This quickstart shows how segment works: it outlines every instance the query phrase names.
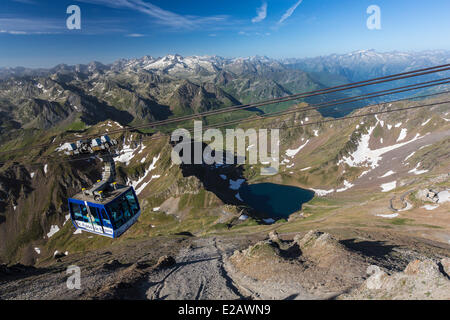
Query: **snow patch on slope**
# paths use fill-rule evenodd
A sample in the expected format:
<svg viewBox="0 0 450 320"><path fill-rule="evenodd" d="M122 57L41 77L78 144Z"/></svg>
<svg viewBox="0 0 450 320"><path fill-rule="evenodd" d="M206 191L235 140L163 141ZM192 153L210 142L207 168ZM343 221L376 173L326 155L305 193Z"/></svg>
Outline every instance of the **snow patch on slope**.
<svg viewBox="0 0 450 320"><path fill-rule="evenodd" d="M436 209L440 206L436 205L434 206L432 205L426 205L421 208L423 208L427 210L427 211L431 211Z"/></svg>
<svg viewBox="0 0 450 320"><path fill-rule="evenodd" d="M438 195L439 200L438 203L443 203L450 202L450 193L447 189L446 191L439 192Z"/></svg>
<svg viewBox="0 0 450 320"><path fill-rule="evenodd" d="M415 141L421 138L419 134L418 134L412 139L408 141L385 147L379 149L371 150L369 146L369 142L372 134L378 123L369 129L367 134L362 135L358 144L357 150L355 151L347 157L344 156L337 164L345 163L351 167L369 166L373 169L379 166L379 163L382 159L382 155L390 151L397 149Z"/></svg>
<svg viewBox="0 0 450 320"><path fill-rule="evenodd" d="M376 216L384 218L391 219L398 217L400 215L397 213L393 214L377 214Z"/></svg>
<svg viewBox="0 0 450 320"><path fill-rule="evenodd" d="M311 190L315 192L317 196L325 196L334 192L335 192L335 189L328 190L314 189L311 188Z"/></svg>
<svg viewBox="0 0 450 320"><path fill-rule="evenodd" d="M349 182L345 180L344 183L344 188L337 189L336 192L343 192L353 187L355 185L353 184L352 184Z"/></svg>
<svg viewBox="0 0 450 320"><path fill-rule="evenodd" d="M419 162L415 168L409 171L408 172L408 173L412 173L416 175L420 175L428 172L430 170L418 170L419 166L420 168L421 163Z"/></svg>
<svg viewBox="0 0 450 320"><path fill-rule="evenodd" d="M50 238L55 234L58 232L59 232L60 228L56 225L52 225L50 229L49 233L47 233L47 237Z"/></svg>
<svg viewBox="0 0 450 320"><path fill-rule="evenodd" d="M292 158L300 152L309 142L309 140L307 140L306 143L305 143L298 148L294 150L288 149L290 150L286 150L286 154L287 156Z"/></svg>
<svg viewBox="0 0 450 320"><path fill-rule="evenodd" d="M384 178L392 175L396 173L395 172L391 170L389 171L379 178Z"/></svg>
<svg viewBox="0 0 450 320"><path fill-rule="evenodd" d="M405 139L407 135L407 132L408 130L404 128L405 129L402 129L400 134L397 140L397 142L401 141Z"/></svg>
<svg viewBox="0 0 450 320"><path fill-rule="evenodd" d="M395 189L397 185L397 182L395 181L387 183L381 185L380 187L382 188L382 192L387 192Z"/></svg>
<svg viewBox="0 0 450 320"><path fill-rule="evenodd" d="M160 158L160 153L158 156L154 157L152 162L148 169L144 173L143 177L136 181L128 181L127 185L128 184L131 184L136 191L136 194L139 195L152 180L161 177L158 175L153 175L150 179L149 181L145 182L144 181L148 176L150 172L152 172L155 168L156 170L156 164L157 162ZM141 186L138 188L136 187Z"/></svg>
<svg viewBox="0 0 450 320"><path fill-rule="evenodd" d="M124 163L128 166L133 158L134 158L134 154L135 152L139 147L139 146L133 149L131 146L132 145L124 145L121 153L120 156L116 157L116 159L115 161L119 162Z"/></svg>
<svg viewBox="0 0 450 320"><path fill-rule="evenodd" d="M404 160L404 162L405 162L415 154L416 152L415 151L413 152L407 156Z"/></svg>

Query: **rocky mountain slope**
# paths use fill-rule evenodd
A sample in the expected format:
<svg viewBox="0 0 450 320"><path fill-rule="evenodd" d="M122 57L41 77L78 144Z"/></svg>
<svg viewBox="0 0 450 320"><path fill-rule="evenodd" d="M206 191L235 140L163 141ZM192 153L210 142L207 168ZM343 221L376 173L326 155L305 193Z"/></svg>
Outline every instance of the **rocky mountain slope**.
<svg viewBox="0 0 450 320"><path fill-rule="evenodd" d="M449 299L448 258L444 257L448 249L438 243L421 241L421 247L414 246L417 239L394 233L380 232L354 231L350 234L337 230L322 232L312 230L306 233L280 234L272 231L269 236L262 234L208 237L176 236L131 241L83 254L70 254L39 268L27 267L22 265L0 266L0 298L5 299L175 299L181 300L234 299L378 299ZM75 290L67 288L68 276L65 269L72 265L80 266L81 273L81 289Z"/></svg>
<svg viewBox="0 0 450 320"><path fill-rule="evenodd" d="M170 156L172 148L165 137L149 140L150 136L138 132L112 135L120 142L120 154L117 158L119 181L134 186L145 212L140 221L125 238L153 236L187 231L196 234L207 234L211 232L223 232L237 224L256 225L269 217L266 212L257 212L240 200L239 191L244 185L267 182L300 187L314 191L316 197L312 202L291 216L290 220L299 222L345 209L344 219L356 224L368 222L355 222L365 220L380 226L400 224L414 228L424 224L422 232L427 237L445 242L450 240L444 230L448 228L444 192L440 202L429 204L426 198L417 196L424 188L432 189L438 195L448 189L448 139L449 135L448 112L446 106L438 106L425 110L412 110L401 113L364 117L281 130L280 158L281 166L278 174L270 177L259 176L261 165L215 166L178 166L173 164ZM109 244L109 240L93 238L86 235L73 234L72 225L68 222L66 198L99 178L101 164L97 161L58 162L54 160L34 167L33 161L38 161L42 154L38 149L29 154L29 165L16 167L12 161L1 168L2 223L0 233L5 244L2 248L4 261L30 263L41 261L43 256L50 258L54 251L78 251ZM276 119L247 123L243 127L277 128L287 124L298 124L316 121L323 118L316 110L305 113L301 112ZM79 132L85 134L113 131L121 128L120 124L109 120ZM75 132L49 138L60 144L80 134ZM397 108L409 104L403 101L384 108ZM427 221L427 209L433 209L433 221ZM237 219L244 213L256 219ZM363 114L369 110L358 110L354 115ZM445 96L428 101L444 101ZM371 203L362 208L360 203Z"/></svg>
<svg viewBox="0 0 450 320"><path fill-rule="evenodd" d="M255 102L340 84L441 64L448 62L448 53L442 52L415 54L394 53L382 54L372 51L362 51L347 55L298 60L279 61L265 57L227 59L215 56L204 56L182 57L178 55L169 55L158 58L148 56L138 59L120 60L109 65L93 62L87 65L59 65L50 69L32 69L18 68L0 69L0 138L6 133L20 129L46 129L57 126L66 129L76 128L85 125L90 125L109 119L125 124L134 124L165 119L172 116L193 113L243 103ZM354 102L345 110L344 114L363 105ZM290 104L269 107L274 111L288 108ZM319 102L324 98L312 97L305 101L311 103ZM330 94L325 99L343 98L343 94ZM339 113L331 114L326 107L320 113L338 117ZM356 94L361 90L354 90L348 94ZM423 77L424 81L435 76Z"/></svg>
<svg viewBox="0 0 450 320"><path fill-rule="evenodd" d="M25 147L22 151L5 154L0 160L0 261L0 298L204 298L328 299L333 298L446 298L444 289L428 294L424 287L409 294L410 288L424 279L437 288L446 287L446 258L450 257L449 176L450 117L448 104L376 115L365 114L449 100L448 94L420 100L389 103L353 111L350 119L338 120L313 110L294 112L277 118L259 119L239 125L242 129L280 129L280 170L274 176L262 176L259 170L267 165L174 165L171 160L170 128L120 131L129 125L220 108L242 102L281 96L323 86L307 73L290 69L279 62L267 58L227 59L216 57L192 57L169 56L119 61L107 66L95 62L86 66L59 66L51 70L10 76L0 82L1 133L0 144L2 151ZM75 230L68 217L67 198L100 178L101 162L96 158L62 161L61 146L85 135L99 135L105 133L119 141L119 155L115 157L119 182L134 186L144 210L138 222L119 239L111 240ZM315 196L288 216L275 218L269 211L256 209L242 200L242 188L261 183L292 186L311 190ZM79 264L89 274L84 292L66 292L64 270L70 264ZM234 150L225 150L236 158L247 157L252 146L246 145L245 155ZM265 242L266 234L276 229L281 236ZM51 148L26 149L29 145L54 143ZM266 110L252 110L239 115L260 114ZM205 123L220 123L225 118L209 119ZM307 107L306 102L282 108ZM366 272L371 265L374 272L373 278ZM105 275L112 276L110 281L99 281ZM168 254L172 259L157 260ZM317 229L328 234L308 232ZM391 295L385 293L395 287Z"/></svg>
<svg viewBox="0 0 450 320"><path fill-rule="evenodd" d="M26 72L21 69L9 70L6 78L0 81L0 111L3 116L1 125L4 131L21 128L26 129L35 128L40 129L61 126L69 127L80 122L90 125L109 119L125 124L138 123L165 119L173 115L187 114L244 103L279 97L295 92L305 91L320 88L321 84L310 79L307 74L301 71L287 69L273 60L247 59L228 60L216 57L186 57L168 55L158 59L147 57L131 60L121 60L109 65L94 62L88 65L78 65L74 66L60 65L46 71L40 70Z"/></svg>

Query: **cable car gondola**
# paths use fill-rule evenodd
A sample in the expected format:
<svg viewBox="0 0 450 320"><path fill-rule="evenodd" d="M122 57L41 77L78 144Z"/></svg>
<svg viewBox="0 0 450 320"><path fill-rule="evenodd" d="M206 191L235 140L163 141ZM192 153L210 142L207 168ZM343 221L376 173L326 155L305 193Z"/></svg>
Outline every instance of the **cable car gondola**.
<svg viewBox="0 0 450 320"><path fill-rule="evenodd" d="M104 163L102 178L90 189L84 189L79 193L68 200L69 211L72 222L75 228L84 231L112 238L118 238L134 224L138 219L141 213L139 202L133 187L129 186L120 185L115 182L115 166L112 153L112 147L116 145L117 141L111 140L107 135L100 138L89 141L79 141L73 144L66 144L66 154L73 155L88 153L100 155Z"/></svg>
<svg viewBox="0 0 450 320"><path fill-rule="evenodd" d="M89 197L82 193L78 194L69 200L69 209L73 224L77 229L113 238L119 237L135 223L139 217L141 212L137 198L133 188L125 186L120 186L116 185L116 189L111 192L100 201L94 201Z"/></svg>

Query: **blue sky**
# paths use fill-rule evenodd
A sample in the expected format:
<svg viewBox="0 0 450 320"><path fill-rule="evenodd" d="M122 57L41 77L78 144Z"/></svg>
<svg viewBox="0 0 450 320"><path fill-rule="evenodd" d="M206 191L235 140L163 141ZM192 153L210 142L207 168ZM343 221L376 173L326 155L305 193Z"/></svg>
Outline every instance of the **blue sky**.
<svg viewBox="0 0 450 320"><path fill-rule="evenodd" d="M150 0L53 0L2 0L0 4L0 66L50 67L60 63L72 64L89 62L94 60L109 63L120 58L132 58L147 55L158 56L177 53L183 55L218 55L228 57L263 55L275 58L304 57L348 52L361 49L375 49L379 51L418 51L432 49L450 49L450 20L448 16L450 9L450 0L421 1L413 0L205 0L174 1ZM70 30L66 29L67 7L73 4L81 8L81 30ZM369 30L366 26L368 5L377 4L381 10L381 30Z"/></svg>

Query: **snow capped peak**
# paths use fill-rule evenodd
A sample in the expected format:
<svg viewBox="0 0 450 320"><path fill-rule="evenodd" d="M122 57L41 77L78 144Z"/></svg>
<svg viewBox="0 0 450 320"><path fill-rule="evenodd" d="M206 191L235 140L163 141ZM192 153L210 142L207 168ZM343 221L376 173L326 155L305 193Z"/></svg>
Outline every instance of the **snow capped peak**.
<svg viewBox="0 0 450 320"><path fill-rule="evenodd" d="M151 62L152 62L156 60L154 57L150 56L145 56L140 59L142 62L148 62L146 63Z"/></svg>
<svg viewBox="0 0 450 320"><path fill-rule="evenodd" d="M203 68L210 72L214 72L216 69L216 65L219 60L217 57L203 56L194 56L184 57L178 54L170 54L162 57L156 58L149 56L136 60L129 61L126 65L131 68L142 68L151 71L171 74L184 73L193 74L197 71L199 67Z"/></svg>
<svg viewBox="0 0 450 320"><path fill-rule="evenodd" d="M177 54L173 55L174 54L169 54L167 55L162 58L159 59L162 59L164 61L178 61L183 60L183 57L182 56Z"/></svg>
<svg viewBox="0 0 450 320"><path fill-rule="evenodd" d="M231 58L225 58L215 55L202 55L184 56L177 54L169 54L164 56L156 58L150 56L146 56L136 59L124 60L126 59L119 60L114 63L114 67L119 70L123 68L126 70L136 71L136 69L142 69L158 73L173 75L196 75L200 68L200 70L208 72L212 75L227 67L235 67L241 65L251 64L255 66L263 64L272 65L278 61L265 56L258 56Z"/></svg>
<svg viewBox="0 0 450 320"><path fill-rule="evenodd" d="M352 52L348 55L352 55L359 54L361 55L366 54L372 54L377 52L373 49L362 49L364 50L360 50Z"/></svg>

